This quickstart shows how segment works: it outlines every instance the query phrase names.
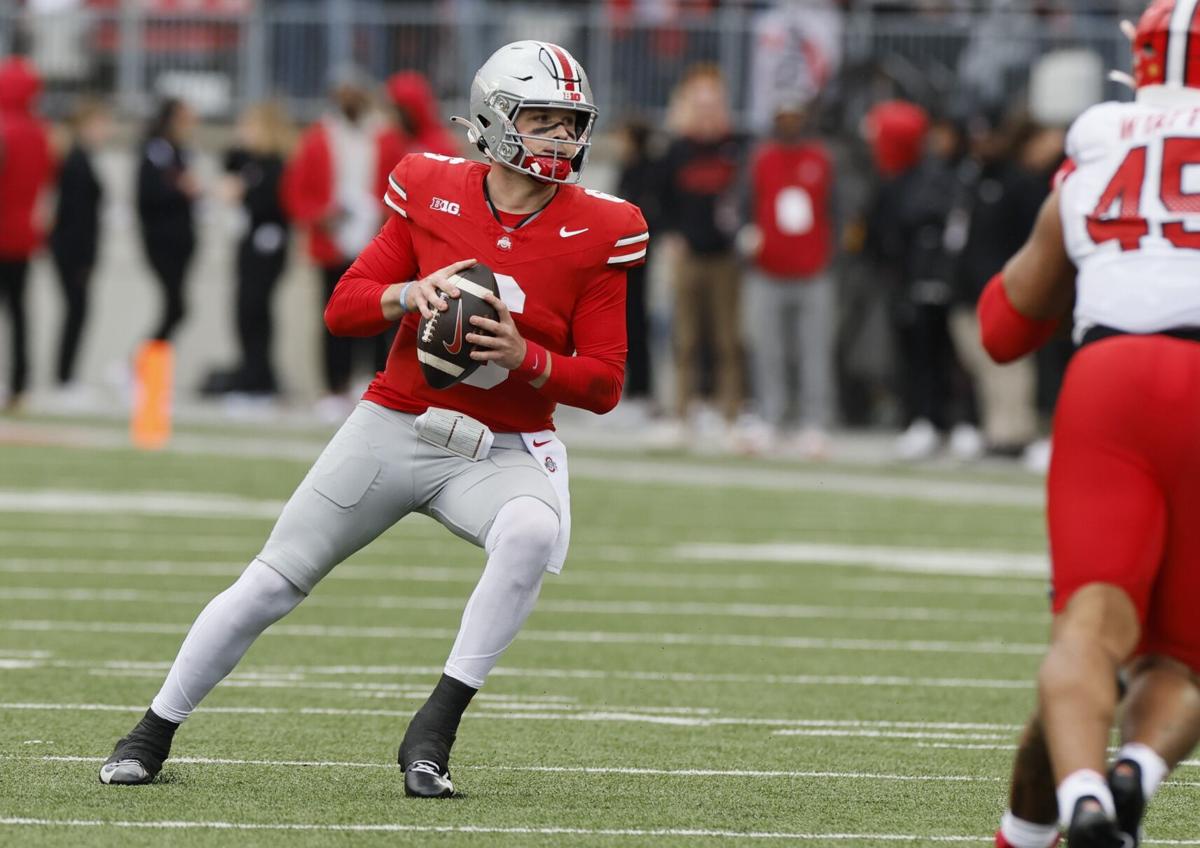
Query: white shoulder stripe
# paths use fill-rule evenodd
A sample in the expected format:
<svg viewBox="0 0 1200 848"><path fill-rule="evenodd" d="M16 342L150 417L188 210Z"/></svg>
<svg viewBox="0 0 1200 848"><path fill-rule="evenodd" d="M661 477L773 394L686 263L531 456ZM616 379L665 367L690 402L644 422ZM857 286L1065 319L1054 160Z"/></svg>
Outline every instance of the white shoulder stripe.
<svg viewBox="0 0 1200 848"><path fill-rule="evenodd" d="M391 209L403 217L408 218L407 212L393 201L390 195L385 194L384 201Z"/></svg>
<svg viewBox="0 0 1200 848"><path fill-rule="evenodd" d="M649 237L648 231L637 235L624 238L617 240L614 245L616 247L622 247L641 242L648 241Z"/></svg>
<svg viewBox="0 0 1200 848"><path fill-rule="evenodd" d="M393 176L389 174L388 179L389 184L392 189L402 200L407 201L408 199L405 191L395 180Z"/></svg>
<svg viewBox="0 0 1200 848"><path fill-rule="evenodd" d="M644 248L638 252L610 257L607 261L607 264L617 264L630 262L641 258L645 256L648 251Z"/></svg>

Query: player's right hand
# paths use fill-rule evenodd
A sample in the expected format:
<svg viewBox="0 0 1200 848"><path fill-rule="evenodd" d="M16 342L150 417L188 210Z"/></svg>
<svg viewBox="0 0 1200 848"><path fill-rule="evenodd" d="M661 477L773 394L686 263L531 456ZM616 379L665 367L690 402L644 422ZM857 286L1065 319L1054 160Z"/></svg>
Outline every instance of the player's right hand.
<svg viewBox="0 0 1200 848"><path fill-rule="evenodd" d="M408 311L419 310L422 317L427 319L433 317L436 311L444 311L449 308L445 298L457 298L461 292L449 279L457 273L476 264L476 260L472 258L453 263L438 270L409 287L405 306Z"/></svg>
<svg viewBox="0 0 1200 848"><path fill-rule="evenodd" d="M419 311L422 317L426 319L431 318L436 312L448 309L446 298L457 298L460 290L449 280L457 273L476 264L477 259L471 258L452 263L411 284L400 283L390 286L384 295L383 302L385 317L394 320L400 315L391 316L389 306L395 307L397 312ZM405 294L405 303L399 303L400 294Z"/></svg>

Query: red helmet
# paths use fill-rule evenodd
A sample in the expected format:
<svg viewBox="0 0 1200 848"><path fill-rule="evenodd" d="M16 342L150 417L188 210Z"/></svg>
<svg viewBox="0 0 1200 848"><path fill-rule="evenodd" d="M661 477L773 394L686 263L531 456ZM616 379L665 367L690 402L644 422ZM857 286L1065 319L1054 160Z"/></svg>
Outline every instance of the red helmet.
<svg viewBox="0 0 1200 848"><path fill-rule="evenodd" d="M1132 42L1134 81L1137 88L1154 85L1200 88L1200 0L1155 0L1141 17Z"/></svg>

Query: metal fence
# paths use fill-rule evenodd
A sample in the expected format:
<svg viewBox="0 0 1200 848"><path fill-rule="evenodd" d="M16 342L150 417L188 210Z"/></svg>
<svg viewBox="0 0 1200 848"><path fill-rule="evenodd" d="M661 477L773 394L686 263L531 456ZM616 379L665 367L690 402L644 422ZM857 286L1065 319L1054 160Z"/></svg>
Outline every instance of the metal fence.
<svg viewBox="0 0 1200 848"><path fill-rule="evenodd" d="M695 62L717 63L726 75L739 121L748 122L752 103L760 96L753 72L756 51L764 36L762 11L747 3L721 4L708 13L662 22L615 18L606 4L544 5L483 0L416 4L333 0L296 4L228 0L211 13L158 11L154 4L128 1L89 11L51 14L0 10L0 51L22 43L47 80L46 111L60 116L79 91L111 96L122 114L132 117L147 114L158 95L186 95L207 117L226 120L243 104L267 97L281 98L299 119L311 118L321 110L331 69L352 62L381 80L398 69L419 69L430 79L447 112L460 107L475 67L498 45L521 37L554 40L570 48L588 70L604 115L660 117L683 70ZM839 8L841 69L826 90L830 108L851 122L858 102L876 99L880 93L908 95L935 106L956 102L960 108L1011 96L1026 87L1033 59L1053 49L1082 46L1095 52L1106 67L1128 68L1128 47L1117 27L1119 12L1137 3L1018 0L984 6L976 0L941 0L903 4L881 0L855 0Z"/></svg>

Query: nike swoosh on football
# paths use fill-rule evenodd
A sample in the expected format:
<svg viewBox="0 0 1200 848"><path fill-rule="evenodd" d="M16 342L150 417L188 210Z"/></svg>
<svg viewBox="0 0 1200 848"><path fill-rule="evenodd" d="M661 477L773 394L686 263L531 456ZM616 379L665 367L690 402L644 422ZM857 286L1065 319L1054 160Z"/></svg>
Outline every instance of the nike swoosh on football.
<svg viewBox="0 0 1200 848"><path fill-rule="evenodd" d="M456 317L455 334L451 343L443 342L443 346L449 354L456 355L461 351L463 335L462 328L462 316L463 310L460 300L457 305Z"/></svg>
<svg viewBox="0 0 1200 848"><path fill-rule="evenodd" d="M587 232L589 228L584 228L572 231L567 230L565 226L560 228L559 236L563 238L569 238L582 233Z"/></svg>
<svg viewBox="0 0 1200 848"><path fill-rule="evenodd" d="M551 443L552 439L550 439L543 441L539 442L535 440L532 444L534 448L539 448Z"/></svg>

